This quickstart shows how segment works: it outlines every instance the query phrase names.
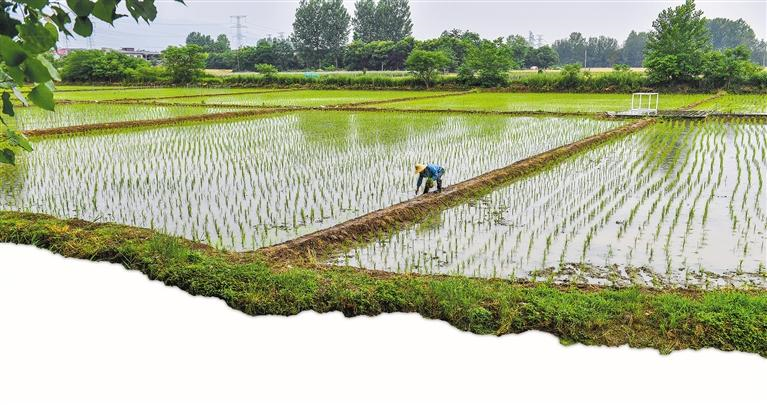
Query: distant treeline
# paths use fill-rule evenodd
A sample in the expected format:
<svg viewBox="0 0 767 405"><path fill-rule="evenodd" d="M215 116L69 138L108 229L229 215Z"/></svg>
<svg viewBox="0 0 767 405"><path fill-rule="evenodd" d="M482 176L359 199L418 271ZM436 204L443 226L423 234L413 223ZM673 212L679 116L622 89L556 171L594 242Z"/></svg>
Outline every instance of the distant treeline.
<svg viewBox="0 0 767 405"><path fill-rule="evenodd" d="M470 31L450 30L433 39L417 40L413 38L408 0L360 0L355 3L355 15L351 18L340 0L300 0L291 37L262 39L254 45L233 50L227 37L222 34L216 38L196 32L188 34L185 47L171 47L177 54L185 51L196 56L204 67L212 69L231 69L242 72L257 71L260 75L240 75L222 78L205 77L200 71L183 73L184 65L168 70L133 61L115 64L119 56L108 53L100 60L91 60L93 68L76 68L77 53L62 60L64 79L70 81L182 82L192 79L212 84L260 86L298 85L305 86L372 88L462 87L499 87L539 91L623 91L647 88L751 91L764 89L764 73L755 63L767 60L767 42L757 39L752 28L741 19L735 21L723 18L705 19L692 0L661 12L648 32L631 32L622 44L613 38L602 36L587 38L577 31L549 46L542 44L531 31L527 38L517 35L490 40ZM289 75L276 73L301 70L410 71L414 77L388 77L381 75ZM536 68L542 71L553 67L564 68L559 75L543 75L508 78L509 69ZM579 71L579 67L616 67L613 73L595 75ZM648 74L629 72L626 67L647 66ZM164 54L163 65L172 66ZM353 40L348 43L351 30Z"/></svg>

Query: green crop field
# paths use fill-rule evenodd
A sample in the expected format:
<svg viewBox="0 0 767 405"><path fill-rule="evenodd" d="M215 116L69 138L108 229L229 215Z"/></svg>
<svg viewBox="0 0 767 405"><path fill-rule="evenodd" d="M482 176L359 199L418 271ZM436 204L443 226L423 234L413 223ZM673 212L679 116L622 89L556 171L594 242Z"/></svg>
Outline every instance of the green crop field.
<svg viewBox="0 0 767 405"><path fill-rule="evenodd" d="M749 94L745 95L727 94L725 96L703 103L695 108L702 110L713 110L726 113L767 113L767 95L761 94Z"/></svg>
<svg viewBox="0 0 767 405"><path fill-rule="evenodd" d="M21 106L7 124L29 135L33 152L17 149L14 165L0 165L0 242L33 244L70 257L117 262L193 294L218 297L247 314L294 314L305 310L338 311L351 315L404 311L445 320L466 331L501 334L543 328L569 341L672 349L714 347L767 354L763 331L767 282L767 188L767 128L764 95L661 94L658 116L617 119L604 112L628 110L630 94L521 93L217 88L133 88L58 86L56 112ZM416 196L415 163L436 163L446 168L443 192Z"/></svg>
<svg viewBox="0 0 767 405"><path fill-rule="evenodd" d="M61 137L34 142L35 153L22 156L16 168L1 168L0 210L30 211L91 220L100 219L155 229L229 249L247 250L278 242L414 197L415 181L411 162L437 160L449 167L449 182L462 181L528 156L616 126L621 122L563 118L485 117L427 114L402 117L389 113L300 112L232 122L125 131L85 137Z"/></svg>
<svg viewBox="0 0 767 405"><path fill-rule="evenodd" d="M86 88L77 88L78 91L64 91L56 92L55 96L57 100L80 101L97 101L140 98L143 99L150 99L156 97L200 96L208 94L235 93L249 92L270 91L267 89L239 89L217 88L121 88L117 89L113 88L93 88L92 91L82 91Z"/></svg>
<svg viewBox="0 0 767 405"><path fill-rule="evenodd" d="M417 100L380 104L376 105L383 108L408 109L440 109L473 110L522 111L573 112L594 112L621 111L630 109L631 103L631 94L588 94L566 93L484 93L480 92L456 97ZM707 95L665 94L660 96L659 109L677 109L703 99Z"/></svg>
<svg viewBox="0 0 767 405"><path fill-rule="evenodd" d="M251 94L205 97L183 99L184 102L199 103L214 105L230 105L269 106L325 106L405 98L434 96L448 94L447 92L401 91L377 91L355 90L296 90L298 91L275 92L260 94ZM183 100L167 99L161 101L171 103Z"/></svg>
<svg viewBox="0 0 767 405"><path fill-rule="evenodd" d="M689 127L680 122L661 124L603 147L592 150L553 169L511 184L477 201L445 211L406 231L392 235L371 246L354 250L338 259L356 266L394 271L465 274L485 277L552 278L560 282L578 281L591 283L631 285L757 286L767 288L767 271L764 260L767 223L764 182L767 171L767 135L763 124L714 121ZM636 272L616 270L634 267ZM574 264L590 264L587 269Z"/></svg>
<svg viewBox="0 0 767 405"><path fill-rule="evenodd" d="M10 126L20 130L42 129L104 123L170 118L230 111L235 111L237 109L216 107L194 106L183 107L155 105L124 105L72 104L61 104L56 106L56 112L46 111L36 107L17 108L14 119L7 120Z"/></svg>

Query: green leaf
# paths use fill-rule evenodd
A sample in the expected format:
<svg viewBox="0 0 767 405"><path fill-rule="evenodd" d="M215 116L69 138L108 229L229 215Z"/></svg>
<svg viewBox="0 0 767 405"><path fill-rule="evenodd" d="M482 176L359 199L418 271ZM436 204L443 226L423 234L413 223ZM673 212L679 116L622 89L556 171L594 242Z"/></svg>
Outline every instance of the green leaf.
<svg viewBox="0 0 767 405"><path fill-rule="evenodd" d="M49 87L45 84L39 84L31 90L28 96L33 103L39 107L50 111L54 111L54 106L53 93Z"/></svg>
<svg viewBox="0 0 767 405"><path fill-rule="evenodd" d="M72 11L79 17L86 17L91 14L94 7L94 3L88 0L67 0L67 4Z"/></svg>
<svg viewBox="0 0 767 405"><path fill-rule="evenodd" d="M41 62L46 68L52 79L60 82L61 78L58 71L57 70L49 60L43 55L38 55L37 60Z"/></svg>
<svg viewBox="0 0 767 405"><path fill-rule="evenodd" d="M52 78L45 65L37 59L29 58L24 64L24 72L29 79L33 82L38 83L43 83L48 81L52 79Z"/></svg>
<svg viewBox="0 0 767 405"><path fill-rule="evenodd" d="M93 9L93 15L97 18L108 23L112 24L116 16L115 12L117 4L116 0L98 0Z"/></svg>
<svg viewBox="0 0 767 405"><path fill-rule="evenodd" d="M49 0L19 0L20 3L26 4L32 8L41 9L49 3Z"/></svg>
<svg viewBox="0 0 767 405"><path fill-rule="evenodd" d="M20 36L23 40L22 47L30 53L37 54L46 52L55 46L56 39L47 28L35 22L24 23L16 26Z"/></svg>
<svg viewBox="0 0 767 405"><path fill-rule="evenodd" d="M92 22L90 21L88 17L77 17L73 28L74 32L83 37L88 37L92 34L93 30Z"/></svg>
<svg viewBox="0 0 767 405"><path fill-rule="evenodd" d="M25 80L23 71L18 67L13 67L7 66L4 68L6 73L13 79L15 83L20 85L24 83L24 79Z"/></svg>
<svg viewBox="0 0 767 405"><path fill-rule="evenodd" d="M15 165L15 154L12 150L8 148L5 148L0 151L0 163Z"/></svg>
<svg viewBox="0 0 767 405"><path fill-rule="evenodd" d="M17 99L21 101L24 106L27 106L28 104L27 100L19 89L19 87L13 87L12 90Z"/></svg>
<svg viewBox="0 0 767 405"><path fill-rule="evenodd" d="M67 12L61 8L57 6L51 6L55 13L51 17L52 21L57 25L58 29L66 35L71 37L72 33L68 30L67 26L71 21L71 19Z"/></svg>
<svg viewBox="0 0 767 405"><path fill-rule="evenodd" d="M14 131L10 129L6 129L6 136L9 142L13 146L17 146L30 153L33 149L30 143L26 137L22 134Z"/></svg>
<svg viewBox="0 0 767 405"><path fill-rule="evenodd" d="M2 113L9 116L13 117L15 115L12 102L11 103L10 97L10 93L6 92L3 92L2 97Z"/></svg>
<svg viewBox="0 0 767 405"><path fill-rule="evenodd" d="M11 39L5 36L0 36L0 55L7 65L14 67L19 65L28 57L20 45Z"/></svg>

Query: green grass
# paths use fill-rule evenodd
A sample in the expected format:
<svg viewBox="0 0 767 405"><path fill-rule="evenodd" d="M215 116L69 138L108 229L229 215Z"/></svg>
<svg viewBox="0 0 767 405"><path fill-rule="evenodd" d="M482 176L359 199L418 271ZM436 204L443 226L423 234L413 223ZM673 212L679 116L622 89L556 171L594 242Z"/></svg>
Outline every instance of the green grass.
<svg viewBox="0 0 767 405"><path fill-rule="evenodd" d="M160 100L164 102L170 102L181 101L193 103L203 103L213 105L228 105L233 104L259 106L322 106L374 101L412 97L423 97L436 95L449 94L445 92L405 91L390 91L382 90L378 91L358 90L297 90L299 91L278 92L259 94L202 97L177 100L172 99Z"/></svg>
<svg viewBox="0 0 767 405"><path fill-rule="evenodd" d="M453 97L387 103L375 105L382 108L413 109L450 109L512 111L582 112L600 112L629 110L632 96L628 94L593 94L571 93L503 93L481 92ZM682 107L706 97L706 95L673 94L660 96L659 109L674 109Z"/></svg>
<svg viewBox="0 0 767 405"><path fill-rule="evenodd" d="M56 100L91 101L99 101L117 99L148 98L155 97L190 96L201 95L227 93L237 93L259 91L256 89L244 89L188 87L189 88L143 88L109 89L105 90L96 88L92 91L60 92L55 92ZM264 91L270 91L265 88Z"/></svg>
<svg viewBox="0 0 767 405"><path fill-rule="evenodd" d="M767 113L767 94L748 94L742 95L728 94L701 104L694 109L701 110L714 110L725 113Z"/></svg>
<svg viewBox="0 0 767 405"><path fill-rule="evenodd" d="M6 118L6 122L13 128L21 130L52 128L110 122L116 122L157 119L214 113L237 110L232 108L210 107L188 107L144 105L98 104L57 104L53 113L36 107L22 108L15 108L15 118Z"/></svg>
<svg viewBox="0 0 767 405"><path fill-rule="evenodd" d="M317 268L307 265L275 268L256 254L234 255L142 229L110 224L99 225L77 220L65 221L42 215L0 212L0 241L35 245L66 256L119 263L171 286L177 286L191 294L222 298L229 306L251 315L293 315L306 310L321 312L339 311L347 316L374 315L386 312L416 312L427 318L441 319L460 329L479 334L504 334L535 330L552 333L565 342L615 346L627 344L633 347L653 347L664 353L680 349L709 347L767 355L767 295L763 292L726 291L654 291L635 288L623 289L593 288L589 289L565 288L542 284L518 284L501 280L474 279L456 276L424 276L376 273L339 267Z"/></svg>

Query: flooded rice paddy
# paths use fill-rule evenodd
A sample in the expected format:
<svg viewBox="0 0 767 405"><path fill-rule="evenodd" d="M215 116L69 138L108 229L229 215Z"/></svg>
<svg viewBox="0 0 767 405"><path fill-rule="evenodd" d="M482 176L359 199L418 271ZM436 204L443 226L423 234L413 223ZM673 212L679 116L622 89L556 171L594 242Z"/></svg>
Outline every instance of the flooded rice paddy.
<svg viewBox="0 0 767 405"><path fill-rule="evenodd" d="M126 130L96 135L58 137L34 142L35 152L19 155L17 167L0 166L0 210L28 211L150 228L232 250L249 250L292 238L413 197L416 179L412 165L416 162L440 162L447 168L446 183L454 183L622 124L618 121L563 118L496 117L457 115L323 112L297 112L244 120L170 127Z"/></svg>
<svg viewBox="0 0 767 405"><path fill-rule="evenodd" d="M516 278L621 285L721 286L726 285L767 287L766 255L767 191L764 184L767 173L767 127L764 123L710 120L705 122L675 121L659 124L566 161L554 167L499 189L474 202L435 214L422 223L336 258L333 262L390 271L461 274L484 277Z"/></svg>

